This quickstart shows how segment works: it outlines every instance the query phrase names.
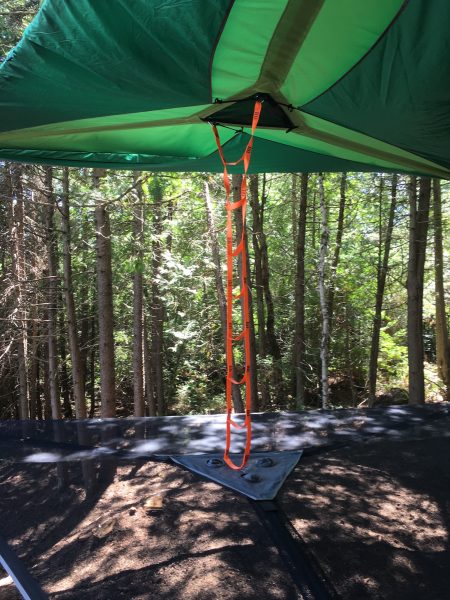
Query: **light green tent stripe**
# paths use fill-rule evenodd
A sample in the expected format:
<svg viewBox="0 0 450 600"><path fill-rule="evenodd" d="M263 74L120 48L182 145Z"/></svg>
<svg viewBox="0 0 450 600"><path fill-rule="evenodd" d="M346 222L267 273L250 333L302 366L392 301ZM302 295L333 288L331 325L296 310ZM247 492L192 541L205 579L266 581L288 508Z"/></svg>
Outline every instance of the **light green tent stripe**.
<svg viewBox="0 0 450 600"><path fill-rule="evenodd" d="M155 171L174 171L221 172L223 167L217 151L203 158L189 159L177 157L128 153L124 154L114 153L66 152L54 152L47 150L9 150L0 147L0 158L7 160L16 160L46 164L74 166L92 166ZM333 157L313 153L260 138L255 138L250 169L251 173L272 172L280 172L317 171L318 165L324 171L369 171L374 169L369 165L348 161ZM223 146L227 160L236 160L244 151L250 138L246 133L239 133ZM229 167L230 172L243 173L242 162L237 165Z"/></svg>
<svg viewBox="0 0 450 600"><path fill-rule="evenodd" d="M323 5L304 42L281 91L294 105L298 106L310 101L324 91L341 77L364 56L393 20L400 9L404 0L325 0Z"/></svg>
<svg viewBox="0 0 450 600"><path fill-rule="evenodd" d="M375 166L381 169L386 168L406 172L427 174L438 177L448 178L450 173L438 165L374 139L314 118L312 119L307 114L302 127L289 133L273 130L264 129L257 130L257 136L267 140L273 141L319 154Z"/></svg>
<svg viewBox="0 0 450 600"><path fill-rule="evenodd" d="M210 127L203 123L182 125L154 127L128 130L105 131L100 134L95 132L52 135L46 136L40 135L33 137L28 129L21 135L17 132L13 140L1 139L0 144L6 148L26 148L32 150L37 150L112 153L124 153L156 155L188 158L205 156L215 151L216 147L215 141ZM232 130L226 129L220 134L224 142L230 139L234 134Z"/></svg>
<svg viewBox="0 0 450 600"><path fill-rule="evenodd" d="M385 156L391 157L389 160L399 166L404 166L416 164L431 171L436 170L443 171L442 166L402 149L372 137L302 112L296 111L302 124L307 128L310 135L324 134L317 138L322 140L329 139L333 145L333 140L343 140L343 142L348 148L360 146L365 148L375 158ZM414 170L413 166L410 170Z"/></svg>
<svg viewBox="0 0 450 600"><path fill-rule="evenodd" d="M26 129L0 134L0 146L11 149L27 147L32 151L68 152L89 152L127 154L134 155L139 152L146 155L159 154L164 157L177 157L185 159L206 156L215 151L215 143L210 129L202 123L183 124L181 117L176 127L165 121L157 120L153 122L147 120L152 113L141 113L137 115L124 115L120 118L108 117ZM403 171L427 173L435 176L448 177L448 173L438 165L378 140L307 114L295 111L290 114L299 128L287 134L283 131L259 129L257 135L264 139L324 155L376 166L380 168L398 169ZM220 128L223 144L233 137L233 130ZM160 116L167 116L177 111L154 111Z"/></svg>
<svg viewBox="0 0 450 600"><path fill-rule="evenodd" d="M387 161L376 160L365 154L344 148L345 140L341 140L343 144L333 146L320 140L312 136L312 132L308 135L293 131L288 134L278 131L264 129L266 130L258 130L257 137L287 145L304 150L313 152L320 155L331 156L346 160L354 161L370 165L377 165L382 170L383 168L394 169L398 168L397 164ZM289 138L289 143L286 142L288 136Z"/></svg>
<svg viewBox="0 0 450 600"><path fill-rule="evenodd" d="M291 0L287 2L259 2L257 12L250 0L242 0L234 3L214 56L212 75L213 96L220 98L249 95L255 91L272 93L279 89L296 105L307 102L321 93L348 71L372 46L389 25L402 5L403 0L325 0ZM293 63L291 55L293 51L299 52ZM289 75L283 70L292 65Z"/></svg>
<svg viewBox="0 0 450 600"><path fill-rule="evenodd" d="M213 98L226 99L251 86L257 81L266 53L276 27L287 5L287 0L239 0L234 3L229 15L215 52L212 67L212 90Z"/></svg>
<svg viewBox="0 0 450 600"><path fill-rule="evenodd" d="M291 69L296 57L319 13L325 0L289 0L285 10L274 32L263 61L258 79L248 90L242 91L239 95L244 97L254 92L263 92L276 95Z"/></svg>
<svg viewBox="0 0 450 600"><path fill-rule="evenodd" d="M164 110L125 114L68 121L29 128L21 129L0 133L0 143L5 143L19 139L23 139L25 135L33 138L67 134L97 132L141 129L156 126L165 126L173 124L180 124L194 122L199 122L199 115L211 111L211 104L191 107L183 107Z"/></svg>
<svg viewBox="0 0 450 600"><path fill-rule="evenodd" d="M205 169L196 169L198 158L164 156L127 153L100 153L63 151L37 150L13 150L0 148L0 159L18 161L25 163L77 167L101 167L122 170L173 171L187 172Z"/></svg>

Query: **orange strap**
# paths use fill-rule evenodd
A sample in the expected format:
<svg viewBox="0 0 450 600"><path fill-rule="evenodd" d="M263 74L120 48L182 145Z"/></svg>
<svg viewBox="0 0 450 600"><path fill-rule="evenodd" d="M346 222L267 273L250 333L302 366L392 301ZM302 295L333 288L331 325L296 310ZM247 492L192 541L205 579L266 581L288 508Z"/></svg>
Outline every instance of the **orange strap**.
<svg viewBox="0 0 450 600"><path fill-rule="evenodd" d="M262 102L258 99L255 103L252 124L251 137L241 158L235 162L226 162L217 128L214 124L213 129L219 154L224 167L223 177L226 194L227 223L226 228L227 254L227 322L226 349L227 370L226 381L226 408L227 412L226 427L226 442L224 454L224 460L229 467L234 470L239 470L244 467L250 454L252 430L251 417L251 388L250 365L251 348L250 343L250 316L246 242L247 182L247 174L253 146L254 134L260 117ZM241 385L245 384L245 424L241 425L232 419L232 384ZM231 443L231 427L246 430L246 442L242 461L240 465L234 464L229 455ZM244 167L239 200L231 203L231 186L227 166L233 166L243 162ZM245 359L245 370L242 379L237 381L233 377L233 342L244 341ZM237 336L233 336L233 300L242 299L243 315L243 331ZM233 211L242 208L242 234L237 246L233 249ZM233 295L233 258L240 255L242 264L240 293Z"/></svg>

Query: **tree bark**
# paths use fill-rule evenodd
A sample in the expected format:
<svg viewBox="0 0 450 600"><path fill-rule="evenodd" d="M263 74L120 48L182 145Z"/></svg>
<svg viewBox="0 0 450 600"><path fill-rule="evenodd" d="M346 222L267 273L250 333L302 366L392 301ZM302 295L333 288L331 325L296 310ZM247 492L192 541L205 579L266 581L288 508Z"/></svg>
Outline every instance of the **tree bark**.
<svg viewBox="0 0 450 600"><path fill-rule="evenodd" d="M325 280L326 264L328 249L329 234L327 209L325 200L324 185L324 179L322 174L319 174L319 190L321 217L321 234L320 249L318 271L318 286L322 319L322 329L320 349L321 369L321 390L322 408L328 408L329 404L328 362L330 333L329 330L329 316L328 309L329 307L326 296Z"/></svg>
<svg viewBox="0 0 450 600"><path fill-rule="evenodd" d="M17 317L17 328L16 341L19 389L19 401L18 405L19 419L27 419L29 415L28 379L27 374L27 338L26 315L24 292L25 271L24 228L24 203L22 179L22 169L21 165L11 164L10 169L11 204L10 219L10 230L14 292L15 305Z"/></svg>
<svg viewBox="0 0 450 600"><path fill-rule="evenodd" d="M96 288L96 280L91 277L84 277L80 279L79 288L79 330L80 334L79 341L82 367L84 390L85 388L86 406L88 403L88 396L92 395L90 383L90 371L91 355L96 353L96 349L95 326L97 317L95 304L97 295ZM91 217L89 213L82 213L79 225L82 238L84 241L90 237L91 222ZM85 263L88 259L85 250L87 245L83 244L81 252L81 258ZM85 406L90 418L92 408Z"/></svg>
<svg viewBox="0 0 450 600"><path fill-rule="evenodd" d="M293 247L295 252L297 247L298 225L297 205L298 201L298 173L292 173L291 186L291 192L292 210L291 214L292 218L292 233Z"/></svg>
<svg viewBox="0 0 450 600"><path fill-rule="evenodd" d="M64 284L64 295L66 308L68 337L72 369L72 377L73 393L75 408L75 415L77 419L85 419L87 413L86 409L85 386L85 365L81 354L73 289L71 249L70 201L69 176L69 172L68 168L63 168L63 189L61 209L61 226L63 242L63 262Z"/></svg>
<svg viewBox="0 0 450 600"><path fill-rule="evenodd" d="M163 193L160 180L155 175L153 188L154 196L153 211L152 274L151 297L151 362L153 370L153 387L158 414L160 416L166 415L166 408L163 375L163 342L164 320L164 306L159 278L160 278L162 263L162 235L163 231L162 208Z"/></svg>
<svg viewBox="0 0 450 600"><path fill-rule="evenodd" d="M295 295L295 329L293 349L293 364L295 376L295 405L297 410L302 410L305 405L305 385L304 368L305 346L305 251L306 229L307 206L308 194L308 180L309 176L306 172L301 175L300 194L300 203L298 215L296 246L296 272Z"/></svg>
<svg viewBox="0 0 450 600"><path fill-rule="evenodd" d="M144 355L145 393L147 403L149 416L157 416L157 406L155 401L155 397L153 381L153 368L151 358L151 350L149 342L148 320L146 316L144 316L144 329L143 333Z"/></svg>
<svg viewBox="0 0 450 600"><path fill-rule="evenodd" d="M142 185L139 181L139 173L134 173L134 199L135 203L133 211L133 236L134 256L135 266L133 276L133 384L134 406L134 417L145 417L144 385L143 344L143 246L144 224L144 217L143 194Z"/></svg>
<svg viewBox="0 0 450 600"><path fill-rule="evenodd" d="M102 200L99 188L101 171L94 169L93 178L93 184L95 195L96 254L98 306L100 377L101 409L101 416L105 418L114 417L116 413L115 369L114 346L114 325L113 308L111 232L109 214L107 208Z"/></svg>
<svg viewBox="0 0 450 600"><path fill-rule="evenodd" d="M48 350L47 335L42 344L42 352L44 365L43 372L43 387L44 409L44 419L48 420L52 419L52 409L50 391L49 368L49 362L48 357L49 355Z"/></svg>
<svg viewBox="0 0 450 600"><path fill-rule="evenodd" d="M260 287L263 291L266 319L265 342L268 354L272 355L273 361L271 372L274 391L278 406L280 407L284 406L286 400L281 362L282 356L280 347L275 332L275 309L270 284L270 274L267 241L264 229L264 214L266 199L266 184L265 175L263 175L263 187L260 201L258 193L251 194L251 199L253 219L254 238L258 247L260 278Z"/></svg>
<svg viewBox="0 0 450 600"><path fill-rule="evenodd" d="M72 379L69 374L68 365L68 360L66 344L66 337L64 334L65 328L65 324L63 312L61 310L58 317L59 323L59 334L58 338L59 358L58 363L60 366L60 387L62 402L62 411L64 418L73 419L72 401L73 395L73 384Z"/></svg>
<svg viewBox="0 0 450 600"><path fill-rule="evenodd" d="M435 291L436 331L436 359L439 375L447 388L447 398L450 398L449 392L450 380L450 351L447 322L445 301L444 278L443 236L442 233L442 210L441 189L440 180L434 178L433 183L433 216L434 220L435 278Z"/></svg>
<svg viewBox="0 0 450 600"><path fill-rule="evenodd" d="M268 368L266 361L268 354L267 337L266 333L263 278L262 261L260 238L261 237L259 211L259 180L258 175L250 175L250 198L253 220L253 227L252 238L254 257L254 287L256 294L256 301L258 328L258 349L260 358L263 366L258 379L260 387L262 409L269 407L271 403L271 399Z"/></svg>
<svg viewBox="0 0 450 600"><path fill-rule="evenodd" d="M253 313L253 308L250 271L250 265L248 251L248 241L246 231L243 232L242 215L242 208L234 209L234 215L236 231L236 235L235 239L238 244L241 239L244 232L244 245L246 250L248 281L248 291L250 326L250 361L251 397L251 412L258 411L258 396L257 392L258 388L257 365L256 354L256 341L254 320ZM242 175L233 174L232 176L233 202L237 202L240 198ZM240 253L237 258L239 281L242 281L242 256ZM242 312L244 299L242 297L241 302ZM244 320L242 324L244 327Z"/></svg>
<svg viewBox="0 0 450 600"><path fill-rule="evenodd" d="M92 305L88 299L85 304L86 310L86 324L82 320L82 331L84 341L82 348L82 357L85 375L85 384L86 394L89 398L89 403L88 418L93 418L95 413L96 405L96 388L95 384L96 378L96 325L97 319L95 313L95 299L91 299Z"/></svg>
<svg viewBox="0 0 450 600"><path fill-rule="evenodd" d="M56 248L56 234L54 222L55 210L56 203L53 188L53 171L52 167L45 167L45 183L46 213L47 219L46 223L47 239L48 283L47 291L48 325L48 353L49 387L50 399L52 414L52 418L56 420L61 418L60 392L59 385L58 360L57 339L57 318L58 304L57 300L58 290L58 280Z"/></svg>
<svg viewBox="0 0 450 600"><path fill-rule="evenodd" d="M213 203L212 202L208 182L205 182L205 195L208 235L214 267L215 284L219 308L220 319L224 346L226 348L227 325L226 304L226 298L223 283L219 246L217 237ZM233 407L236 413L244 411L240 386L233 384L232 389L232 393ZM234 365L234 356L233 359L233 379L237 378Z"/></svg>
<svg viewBox="0 0 450 600"><path fill-rule="evenodd" d="M424 356L423 333L423 296L425 256L429 216L431 181L428 177L420 177L419 197L417 203L417 186L416 177L412 176L409 184L410 214L409 252L407 289L408 297L408 320L407 327L408 349L409 379L409 404L421 404L425 403L424 372L423 366Z"/></svg>
<svg viewBox="0 0 450 600"><path fill-rule="evenodd" d="M39 383L39 358L38 354L39 346L39 325L37 319L36 311L34 310L32 314L31 339L30 348L29 390L29 399L30 419L34 420L39 417L38 405Z"/></svg>
<svg viewBox="0 0 450 600"><path fill-rule="evenodd" d="M331 264L330 277L329 299L328 302L329 325L330 337L332 332L333 320L334 306L335 288L341 248L344 228L344 220L346 201L346 195L347 175L344 171L341 176L340 187L340 199L335 246L333 259Z"/></svg>
<svg viewBox="0 0 450 600"><path fill-rule="evenodd" d="M385 232L384 249L382 256L380 254L377 272L377 286L375 304L375 312L373 320L373 325L369 366L369 406L373 406L376 398L377 369L379 350L382 311L386 281L389 265L389 259L397 202L397 185L398 177L393 173L391 187L391 200L387 227ZM381 230L379 243L381 251L382 243Z"/></svg>

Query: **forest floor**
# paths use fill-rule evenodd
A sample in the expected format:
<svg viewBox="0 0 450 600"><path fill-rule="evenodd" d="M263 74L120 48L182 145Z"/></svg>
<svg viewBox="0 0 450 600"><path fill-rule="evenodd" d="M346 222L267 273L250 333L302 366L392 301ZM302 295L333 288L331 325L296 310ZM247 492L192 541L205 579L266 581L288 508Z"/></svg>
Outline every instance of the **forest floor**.
<svg viewBox="0 0 450 600"><path fill-rule="evenodd" d="M123 465L110 461L101 467L96 493L86 494L79 464L61 465L17 463L0 451L0 533L7 539L53 600L99 600L155 598L177 600L253 599L286 600L301 598L252 506L242 497L179 468L162 463L146 462ZM404 432L397 439L377 437L329 451L317 451L302 458L280 493L281 506L341 598L347 600L416 600L444 600L450 588L450 494L450 416L444 416L425 427ZM19 597L11 585L0 585L0 600L12 600ZM92 465L85 465L85 480Z"/></svg>

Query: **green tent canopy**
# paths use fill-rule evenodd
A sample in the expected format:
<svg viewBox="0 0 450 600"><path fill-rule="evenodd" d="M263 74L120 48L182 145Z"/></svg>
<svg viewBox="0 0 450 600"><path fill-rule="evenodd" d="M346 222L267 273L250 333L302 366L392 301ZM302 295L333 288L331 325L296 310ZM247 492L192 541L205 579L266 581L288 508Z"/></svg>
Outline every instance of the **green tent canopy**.
<svg viewBox="0 0 450 600"><path fill-rule="evenodd" d="M46 0L16 48L5 58L0 69L0 159L57 165L92 166L159 171L222 171L210 123L218 124L226 158L236 161L248 142L254 101L257 97L264 100L250 168L251 172L330 171L394 171L450 178L450 0L168 0Z"/></svg>

